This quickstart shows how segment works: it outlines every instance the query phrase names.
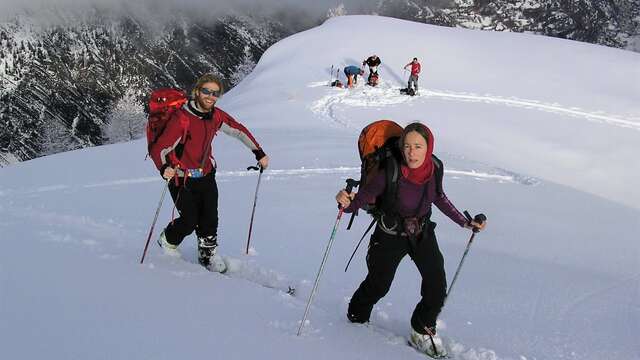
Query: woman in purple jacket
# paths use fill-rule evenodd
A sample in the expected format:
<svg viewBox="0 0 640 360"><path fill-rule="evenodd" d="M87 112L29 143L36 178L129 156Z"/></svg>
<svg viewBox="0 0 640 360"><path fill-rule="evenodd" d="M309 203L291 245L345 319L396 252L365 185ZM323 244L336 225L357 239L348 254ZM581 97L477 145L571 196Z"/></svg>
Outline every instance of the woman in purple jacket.
<svg viewBox="0 0 640 360"><path fill-rule="evenodd" d="M381 204L383 215L379 216L376 228L371 238L367 258L368 275L351 298L347 315L350 321L356 323L368 323L373 306L388 292L401 259L408 254L417 267L422 277L421 292L422 297L412 314L410 343L417 349L432 356L442 356L447 354L440 337L436 335L436 320L444 303L447 288L443 257L439 249L434 231L436 224L430 220L432 202L453 221L462 227L483 229L486 223L468 222L464 215L460 213L441 190L441 184L436 184L435 167L432 157L434 138L429 128L420 123L412 123L405 128L399 142L403 157L396 189L397 194L393 203ZM384 172L380 172L365 185L361 187L358 193L347 194L345 190L340 191L335 197L347 214L374 202L385 193L386 179Z"/></svg>

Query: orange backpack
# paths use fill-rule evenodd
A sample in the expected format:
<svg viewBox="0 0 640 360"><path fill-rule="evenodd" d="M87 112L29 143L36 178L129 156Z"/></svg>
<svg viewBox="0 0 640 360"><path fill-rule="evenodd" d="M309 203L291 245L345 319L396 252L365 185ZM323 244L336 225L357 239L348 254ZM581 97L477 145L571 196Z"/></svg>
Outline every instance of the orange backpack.
<svg viewBox="0 0 640 360"><path fill-rule="evenodd" d="M398 181L401 173L400 166L402 162L402 154L399 143L403 130L400 125L390 120L378 120L368 125L362 130L358 140L358 146L361 162L361 175L358 186L362 186L371 181L374 176L380 172L385 172L385 190L375 201L364 208L373 218L371 222L358 243L345 268L346 272L360 244L372 227L385 213L388 215L393 213L394 204L397 198ZM433 154L432 158L435 168L436 191L442 194L443 163ZM351 228L356 212L353 212L346 230Z"/></svg>
<svg viewBox="0 0 640 360"><path fill-rule="evenodd" d="M372 205L370 204L364 209L375 218L385 211L385 207L393 203L397 194L398 179L401 175L400 166L402 162L402 154L399 143L403 130L402 126L391 120L378 120L368 125L362 130L358 140L358 146L361 162L361 173L359 186L363 186L372 180L375 175L382 171L385 175L385 190ZM438 193L442 193L443 164L436 156L432 155L435 171L436 189Z"/></svg>
<svg viewBox="0 0 640 360"><path fill-rule="evenodd" d="M403 128L392 120L378 120L366 126L361 132L358 141L358 146L361 163L361 173L360 184L363 185L369 182L375 174L389 165L397 167L398 162L393 160L399 160L401 155L398 144Z"/></svg>

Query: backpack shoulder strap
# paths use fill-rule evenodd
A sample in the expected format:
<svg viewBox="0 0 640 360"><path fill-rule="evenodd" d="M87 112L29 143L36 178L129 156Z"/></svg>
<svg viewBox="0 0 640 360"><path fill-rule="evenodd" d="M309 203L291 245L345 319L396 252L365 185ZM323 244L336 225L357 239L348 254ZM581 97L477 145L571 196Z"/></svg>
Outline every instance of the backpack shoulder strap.
<svg viewBox="0 0 640 360"><path fill-rule="evenodd" d="M432 160L435 167L434 172L435 177L436 181L436 191L438 195L442 195L443 193L443 188L442 184L444 171L444 167L443 163L437 156L432 154Z"/></svg>
<svg viewBox="0 0 640 360"><path fill-rule="evenodd" d="M392 148L386 148L384 155L385 187L384 192L380 200L381 200L380 209L386 214L391 215L396 213L395 205L398 193L398 182L400 175L400 162Z"/></svg>
<svg viewBox="0 0 640 360"><path fill-rule="evenodd" d="M181 107L176 110L176 111L174 116L178 116L178 121L180 122L180 126L182 130L182 136L181 143L185 143L187 139L187 134L190 123L189 116L188 118L187 114L183 114L180 112L186 111Z"/></svg>

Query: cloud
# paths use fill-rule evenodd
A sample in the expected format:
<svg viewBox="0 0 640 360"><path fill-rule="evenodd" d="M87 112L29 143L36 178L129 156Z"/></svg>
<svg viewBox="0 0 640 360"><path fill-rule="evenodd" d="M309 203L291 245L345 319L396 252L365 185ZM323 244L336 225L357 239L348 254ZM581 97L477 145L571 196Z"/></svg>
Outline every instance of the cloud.
<svg viewBox="0 0 640 360"><path fill-rule="evenodd" d="M268 15L270 11L279 12L288 10L299 11L303 9L311 15L321 16L325 14L328 8L336 5L336 0L203 0L0 0L0 6L2 13L0 20L4 22L18 14L28 14L32 16L37 15L43 12L85 13L97 10L107 10L114 13L133 13L133 15L143 15L138 13L169 14L176 11L204 16L218 16L227 14L234 11L246 11L257 8L263 15Z"/></svg>

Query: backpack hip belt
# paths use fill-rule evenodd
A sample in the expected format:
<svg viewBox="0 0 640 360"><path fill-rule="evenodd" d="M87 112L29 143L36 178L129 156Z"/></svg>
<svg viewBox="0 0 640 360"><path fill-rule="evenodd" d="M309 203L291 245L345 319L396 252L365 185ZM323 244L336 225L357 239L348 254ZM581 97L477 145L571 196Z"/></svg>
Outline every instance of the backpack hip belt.
<svg viewBox="0 0 640 360"><path fill-rule="evenodd" d="M181 168L177 168L176 171L176 175L180 177L189 178L201 178L208 175L204 173L204 169L200 168L188 169L182 170Z"/></svg>
<svg viewBox="0 0 640 360"><path fill-rule="evenodd" d="M377 221L377 226L384 232L389 235L405 237L418 235L424 230L428 220L429 220L430 216L418 217L409 217L405 218L399 217L395 218L382 214ZM385 219L393 218L393 226L387 226ZM398 232L399 227L403 230ZM398 223L402 220L402 224Z"/></svg>

